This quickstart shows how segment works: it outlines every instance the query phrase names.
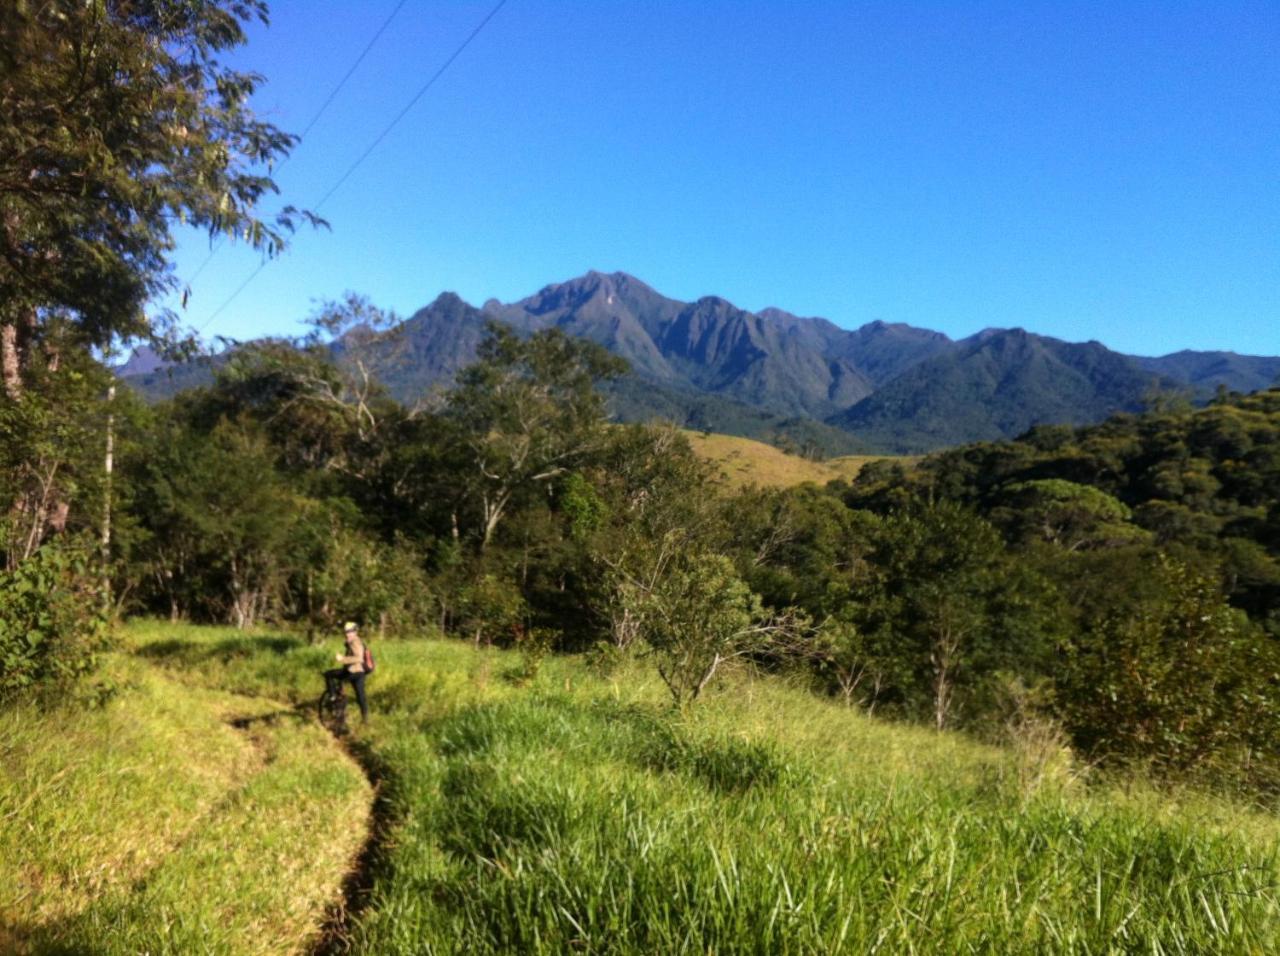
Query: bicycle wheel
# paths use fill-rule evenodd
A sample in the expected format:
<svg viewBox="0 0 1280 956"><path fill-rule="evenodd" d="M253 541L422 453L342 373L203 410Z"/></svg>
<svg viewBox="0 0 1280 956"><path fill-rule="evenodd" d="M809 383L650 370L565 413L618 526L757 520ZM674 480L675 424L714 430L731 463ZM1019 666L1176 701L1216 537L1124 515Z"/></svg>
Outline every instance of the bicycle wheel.
<svg viewBox="0 0 1280 956"><path fill-rule="evenodd" d="M340 690L333 704L332 717L333 715L333 723L332 730L337 734L341 735L347 733L346 712L346 704L347 702L345 694Z"/></svg>
<svg viewBox="0 0 1280 956"><path fill-rule="evenodd" d="M339 732L345 729L345 701L341 693L333 693L327 690L320 696L317 706L318 718L323 727L332 732Z"/></svg>
<svg viewBox="0 0 1280 956"><path fill-rule="evenodd" d="M329 712L329 691L326 689L319 697L317 703L317 715L318 719L322 725L327 725L327 721Z"/></svg>

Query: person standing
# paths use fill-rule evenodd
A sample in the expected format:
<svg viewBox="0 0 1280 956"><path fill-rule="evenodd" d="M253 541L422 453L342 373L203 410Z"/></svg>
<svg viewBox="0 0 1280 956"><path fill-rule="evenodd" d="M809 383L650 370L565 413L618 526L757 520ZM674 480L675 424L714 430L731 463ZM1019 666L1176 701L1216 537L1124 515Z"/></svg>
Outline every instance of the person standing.
<svg viewBox="0 0 1280 956"><path fill-rule="evenodd" d="M367 722L368 714L365 687L366 672L365 665L366 656L364 644L358 633L358 625L354 622L348 622L344 625L345 653L335 654L335 659L341 666L324 672L328 694L335 695L341 692L341 686L344 681L351 683L354 689L363 720Z"/></svg>

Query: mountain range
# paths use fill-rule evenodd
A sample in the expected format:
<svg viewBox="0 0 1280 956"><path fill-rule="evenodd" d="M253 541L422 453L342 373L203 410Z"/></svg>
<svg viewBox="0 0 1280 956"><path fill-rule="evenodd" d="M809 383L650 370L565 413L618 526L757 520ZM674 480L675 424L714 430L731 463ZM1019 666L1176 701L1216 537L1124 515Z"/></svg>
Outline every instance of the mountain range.
<svg viewBox="0 0 1280 956"><path fill-rule="evenodd" d="M553 327L596 342L629 361L631 373L608 389L615 416L625 421L660 416L692 428L743 435L834 453L861 451L919 452L963 442L1014 437L1036 423L1091 423L1119 411L1139 411L1154 393L1175 391L1203 400L1220 385L1236 391L1254 391L1280 379L1280 357L1183 351L1159 357L1124 356L1096 342L1070 343L1019 329L989 329L959 341L921 327L876 321L848 331L822 318L803 318L774 307L752 313L714 295L689 302L668 298L631 275L593 271L510 304L491 299L478 308L447 292L406 320L385 380L391 392L404 400L448 383L472 359L488 321L501 321L526 334ZM203 377L197 370L149 368L142 352L122 372L149 394L168 394Z"/></svg>

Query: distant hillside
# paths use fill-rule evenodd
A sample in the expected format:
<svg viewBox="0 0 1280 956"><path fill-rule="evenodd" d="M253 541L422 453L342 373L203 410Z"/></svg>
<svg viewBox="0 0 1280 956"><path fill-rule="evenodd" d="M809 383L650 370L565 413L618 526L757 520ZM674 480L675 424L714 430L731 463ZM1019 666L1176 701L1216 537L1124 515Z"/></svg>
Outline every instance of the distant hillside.
<svg viewBox="0 0 1280 956"><path fill-rule="evenodd" d="M957 347L911 368L866 399L828 421L853 432L874 447L900 452L919 452L955 444L1012 437L1039 423L1083 424L1097 421L1117 411L1138 411L1153 390L1175 384L1095 342L1074 344L1015 330L990 330L957 343Z"/></svg>
<svg viewBox="0 0 1280 956"><path fill-rule="evenodd" d="M1280 357L1242 355L1232 352L1195 352L1186 350L1155 358L1136 357L1135 361L1144 368L1190 386L1202 399L1211 396L1219 385L1238 392L1247 393L1265 389L1280 383Z"/></svg>
<svg viewBox="0 0 1280 956"><path fill-rule="evenodd" d="M1280 358L1187 352L1156 358L1127 357L1096 343L1068 343L1016 329L987 331L958 342L928 329L876 321L848 331L820 318L802 318L775 307L754 314L712 295L688 304L669 298L627 274L591 272L507 305L494 300L467 312L466 335L473 336L485 317L497 318L525 332L551 327L598 342L629 361L634 375L614 389L613 402L620 420L664 417L686 426L786 443L807 426L809 436L799 442L832 454L842 450L920 452L968 441L1013 437L1035 424L1093 422L1119 411L1136 411L1157 390L1187 390L1206 398L1220 382L1231 390L1250 391L1270 383L1280 371ZM414 316L415 331L451 344L413 376L419 381L440 381L465 364L466 350L458 347L458 299L447 295ZM831 428L853 435L852 445L843 447Z"/></svg>
<svg viewBox="0 0 1280 956"><path fill-rule="evenodd" d="M169 364L154 349L147 345L141 345L133 350L128 360L116 370L121 377L125 377L146 375L163 368Z"/></svg>
<svg viewBox="0 0 1280 956"><path fill-rule="evenodd" d="M528 309L500 308L489 302L483 311L446 292L406 321L401 335L391 347L391 361L382 361L384 384L401 401L412 401L431 389L449 387L460 370L473 361L487 323L496 319L527 333L554 326L571 334L592 339L629 359L633 373L604 387L613 417L625 423L660 418L684 427L708 430L812 449L825 456L860 452L867 448L856 436L801 414L787 414L770 405L748 402L688 383L688 377L675 374L660 353L647 351L641 341L627 331L636 327L619 320L613 337L603 333L607 324L594 322L591 315L603 304L596 290L556 288ZM645 317L648 322L671 303L641 284L622 283L630 292L630 305L622 305L628 315ZM566 318L563 302L577 302L580 307ZM340 358L345 353L340 345L335 351ZM547 318L555 312L561 319Z"/></svg>
<svg viewBox="0 0 1280 956"><path fill-rule="evenodd" d="M432 388L446 387L473 356L487 320L495 319L527 333L552 327L599 343L629 361L633 374L609 388L611 407L619 421L670 419L679 425L813 448L827 455L867 450L864 440L820 421L872 393L877 383L951 344L941 333L877 322L851 333L821 319L803 319L774 308L755 315L714 296L686 304L666 297L629 275L591 272L578 279L545 287L533 296L508 305L490 299L480 310L446 292L405 322L406 338L386 379L392 393L407 401ZM864 359L869 372L858 369Z"/></svg>
<svg viewBox="0 0 1280 956"><path fill-rule="evenodd" d="M793 448L827 457L865 452L869 448L859 437L849 432L810 418L780 416L740 402L688 388L662 386L632 373L604 386L611 417L621 422L669 421L683 428L753 439L780 447Z"/></svg>
<svg viewBox="0 0 1280 956"><path fill-rule="evenodd" d="M824 460L812 460L754 440L733 436L687 430L686 434L695 453L718 467L728 488L737 488L752 484L764 487L788 487L807 482L822 484L838 479L853 480L866 462L880 460L883 456L845 456Z"/></svg>
<svg viewBox="0 0 1280 956"><path fill-rule="evenodd" d="M125 370L118 373L127 384L152 401L161 401L172 397L183 391L212 383L215 369L225 362L226 358L223 354L216 356L200 356L183 363L154 365L150 372L129 374Z"/></svg>
<svg viewBox="0 0 1280 956"><path fill-rule="evenodd" d="M486 303L483 311L516 327L531 330L553 326L600 343L628 360L639 375L659 382L681 384L744 402L779 415L820 418L848 406L871 393L876 383L858 366L858 354L867 352L871 368L882 368L886 351L910 362L946 345L947 339L937 333L878 324L853 334L821 319L802 319L774 308L755 315L713 295L688 304L668 299L630 275L591 272L581 278L546 287L537 294L513 304ZM882 337L903 344L880 347Z"/></svg>

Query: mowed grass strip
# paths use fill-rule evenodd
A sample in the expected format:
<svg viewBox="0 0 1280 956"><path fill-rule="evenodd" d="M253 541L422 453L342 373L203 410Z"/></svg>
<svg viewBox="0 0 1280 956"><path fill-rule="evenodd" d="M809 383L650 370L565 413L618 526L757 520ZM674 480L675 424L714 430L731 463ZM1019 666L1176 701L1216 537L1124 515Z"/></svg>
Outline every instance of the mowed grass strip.
<svg viewBox="0 0 1280 956"><path fill-rule="evenodd" d="M44 934L42 938L73 950L91 949L101 953L173 953L284 954L305 952L315 940L327 908L338 901L340 885L367 837L369 786L358 767L338 751L322 729L288 712L251 730L268 754L267 765L200 826L195 834L127 893L104 896L71 921Z"/></svg>
<svg viewBox="0 0 1280 956"><path fill-rule="evenodd" d="M1140 784L1086 786L1067 776L1029 790L1022 784L1018 754L962 737L876 721L775 680L738 677L684 718L672 713L642 666L599 678L573 658L549 658L534 682L521 684L519 656L440 640L378 644L380 669L370 683L375 722L364 739L384 769L395 825L375 859L372 895L353 926L356 953L532 952L1263 953L1280 951L1280 829L1274 816L1206 795L1174 795ZM318 651L298 641L192 629L170 640L162 660L176 673L193 661L189 679L238 687L281 686L314 690L329 647Z"/></svg>
<svg viewBox="0 0 1280 956"><path fill-rule="evenodd" d="M2 727L18 772L0 786L0 889L4 899L2 949L15 952L172 953L298 953L311 945L329 907L339 901L343 879L364 842L371 791L361 770L313 720L267 701L171 682L153 670L143 670L102 710L45 714L9 712Z"/></svg>

